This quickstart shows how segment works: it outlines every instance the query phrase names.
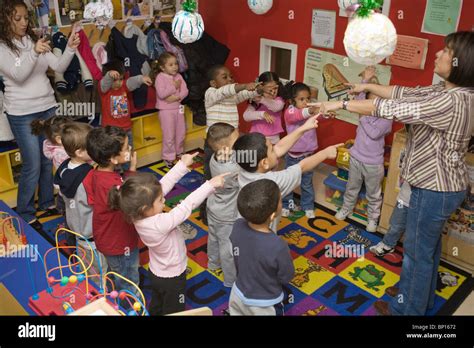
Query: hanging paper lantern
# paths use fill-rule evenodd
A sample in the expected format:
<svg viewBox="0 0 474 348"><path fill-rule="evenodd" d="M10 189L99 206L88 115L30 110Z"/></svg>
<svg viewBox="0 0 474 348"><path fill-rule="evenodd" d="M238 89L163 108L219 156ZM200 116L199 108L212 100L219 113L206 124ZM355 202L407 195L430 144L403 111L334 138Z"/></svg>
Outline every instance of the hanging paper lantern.
<svg viewBox="0 0 474 348"><path fill-rule="evenodd" d="M388 17L382 14L373 12L375 9L380 8L381 4L378 0L360 0L360 6L357 10L354 18L350 20L345 33L344 44L346 52L351 59L360 64L367 65L374 65L379 63L384 59L392 55L396 47L397 41L397 35L395 27Z"/></svg>
<svg viewBox="0 0 474 348"><path fill-rule="evenodd" d="M172 31L175 38L180 42L185 44L192 43L198 40L202 37L204 30L204 23L202 18L199 13L195 12L196 8L196 0L186 0L182 5L183 10L179 11L175 16L172 23Z"/></svg>
<svg viewBox="0 0 474 348"><path fill-rule="evenodd" d="M272 7L273 5L273 0L248 0L248 5L249 7L255 14L260 15L267 13Z"/></svg>

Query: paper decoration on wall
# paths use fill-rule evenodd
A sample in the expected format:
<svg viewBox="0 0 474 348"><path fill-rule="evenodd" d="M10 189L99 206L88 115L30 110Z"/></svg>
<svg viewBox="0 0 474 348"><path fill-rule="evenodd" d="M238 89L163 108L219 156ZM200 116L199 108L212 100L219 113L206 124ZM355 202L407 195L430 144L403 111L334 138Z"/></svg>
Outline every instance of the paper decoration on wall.
<svg viewBox="0 0 474 348"><path fill-rule="evenodd" d="M273 0L248 0L248 5L249 7L252 11L253 12L258 15L262 15L266 13L272 8L273 4Z"/></svg>
<svg viewBox="0 0 474 348"><path fill-rule="evenodd" d="M83 15L84 19L93 21L98 27L105 27L109 21L113 18L113 6L111 0L99 0L88 3L85 7Z"/></svg>
<svg viewBox="0 0 474 348"><path fill-rule="evenodd" d="M196 1L192 0L187 0L182 4L183 10L179 11L175 16L172 23L172 31L175 38L180 42L185 44L192 43L198 40L202 37L204 30L204 23L202 18L200 14L196 12Z"/></svg>
<svg viewBox="0 0 474 348"><path fill-rule="evenodd" d="M338 2L339 8L344 9L346 9L352 6L357 5L359 4L359 0L338 0Z"/></svg>
<svg viewBox="0 0 474 348"><path fill-rule="evenodd" d="M351 19L346 30L344 40L344 44L346 52L351 59L360 64L367 65L375 65L394 53L397 42L397 35L395 27L388 17L379 13L375 13L375 9L379 9L382 5L380 0L360 0L360 5L355 14L353 19Z"/></svg>
<svg viewBox="0 0 474 348"><path fill-rule="evenodd" d="M397 45L393 55L387 58L386 61L387 64L401 66L407 68L424 70L426 60L428 49L428 40L423 38L414 37L410 36L398 35Z"/></svg>

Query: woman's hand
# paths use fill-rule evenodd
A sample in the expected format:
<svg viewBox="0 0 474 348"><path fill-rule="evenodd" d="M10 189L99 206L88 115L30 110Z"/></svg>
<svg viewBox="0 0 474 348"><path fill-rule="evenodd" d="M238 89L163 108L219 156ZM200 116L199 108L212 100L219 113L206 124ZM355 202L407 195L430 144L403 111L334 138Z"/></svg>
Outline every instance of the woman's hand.
<svg viewBox="0 0 474 348"><path fill-rule="evenodd" d="M214 177L208 182L215 188L220 188L224 187L225 181L225 177L233 173L230 172L225 173Z"/></svg>
<svg viewBox="0 0 474 348"><path fill-rule="evenodd" d="M317 116L313 116L307 119L307 121L299 128L305 132L314 129L318 128L318 123Z"/></svg>
<svg viewBox="0 0 474 348"><path fill-rule="evenodd" d="M367 88L366 90L367 84L355 84L345 83L344 85L351 88L348 93L352 95L358 94L363 92L367 92Z"/></svg>
<svg viewBox="0 0 474 348"><path fill-rule="evenodd" d="M274 123L274 119L273 116L266 112L264 112L263 116L265 121L269 124L273 124Z"/></svg>
<svg viewBox="0 0 474 348"><path fill-rule="evenodd" d="M41 54L46 53L51 51L50 42L51 41L46 41L46 39L42 38L38 40L35 45L34 50L37 54Z"/></svg>
<svg viewBox="0 0 474 348"><path fill-rule="evenodd" d="M79 34L76 32L72 32L68 40L68 47L69 47L74 50L79 46L80 42ZM74 31L74 26L73 29Z"/></svg>
<svg viewBox="0 0 474 348"><path fill-rule="evenodd" d="M344 143L339 143L341 144L338 144L330 146L323 150L324 154L325 154L327 159L335 159L337 156L338 151L337 150L338 147L344 146Z"/></svg>
<svg viewBox="0 0 474 348"><path fill-rule="evenodd" d="M185 154L181 156L181 161L188 167L192 166L194 162L194 158L200 153L198 152L196 152L192 154Z"/></svg>
<svg viewBox="0 0 474 348"><path fill-rule="evenodd" d="M332 114L336 111L342 109L342 101L337 101L335 102L322 102L316 103L315 102L314 107L319 108L319 113L323 115L328 115Z"/></svg>

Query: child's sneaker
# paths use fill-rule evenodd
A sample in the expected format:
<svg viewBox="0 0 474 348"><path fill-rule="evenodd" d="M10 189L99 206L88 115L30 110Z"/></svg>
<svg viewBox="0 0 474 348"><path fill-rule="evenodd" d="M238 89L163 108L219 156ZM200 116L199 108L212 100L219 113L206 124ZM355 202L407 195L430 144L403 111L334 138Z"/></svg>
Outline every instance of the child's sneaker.
<svg viewBox="0 0 474 348"><path fill-rule="evenodd" d="M170 170L174 165L175 164L174 161L164 160L164 162L167 168L168 167Z"/></svg>
<svg viewBox="0 0 474 348"><path fill-rule="evenodd" d="M281 213L282 217L288 218L290 215L290 210L286 208L283 208Z"/></svg>
<svg viewBox="0 0 474 348"><path fill-rule="evenodd" d="M351 212L348 210L344 208L341 208L337 213L335 216L336 219L342 221L344 221Z"/></svg>
<svg viewBox="0 0 474 348"><path fill-rule="evenodd" d="M374 253L375 254L380 257L381 257L387 254L392 253L394 252L395 248L387 246L383 241L380 241L378 244L369 248L370 252Z"/></svg>
<svg viewBox="0 0 474 348"><path fill-rule="evenodd" d="M305 216L309 219L314 219L315 217L314 210L306 210L305 212Z"/></svg>
<svg viewBox="0 0 474 348"><path fill-rule="evenodd" d="M378 225L376 220L369 220L365 231L373 233L377 231L377 229Z"/></svg>

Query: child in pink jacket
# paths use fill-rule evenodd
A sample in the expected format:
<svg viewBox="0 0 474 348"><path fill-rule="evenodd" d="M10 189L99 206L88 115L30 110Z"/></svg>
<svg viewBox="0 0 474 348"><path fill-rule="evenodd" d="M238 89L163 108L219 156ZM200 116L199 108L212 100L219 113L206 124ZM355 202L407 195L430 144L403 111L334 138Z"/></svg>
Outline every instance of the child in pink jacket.
<svg viewBox="0 0 474 348"><path fill-rule="evenodd" d="M168 167L172 167L173 163L184 151L184 142L186 131L184 112L184 106L180 103L188 94L188 89L186 83L183 78L179 73L179 68L176 56L168 52L164 52L158 59L158 67L160 71L155 80L155 87L157 95L156 107L159 111L159 116L162 132L162 158Z"/></svg>
<svg viewBox="0 0 474 348"><path fill-rule="evenodd" d="M169 212L164 213L165 202L164 198L181 178L189 172L188 167L193 164L193 158L199 153L182 155L181 160L159 181L152 173L141 173L127 179L121 187L113 189L110 193L109 198L110 205L121 209L128 218L134 225L142 241L149 249L149 272L152 290L152 297L149 309L150 315L164 315L185 310L184 295L185 291L187 258L185 241L183 235L176 227L188 219L192 212L197 207L218 188L223 187L225 174L217 176L206 182L198 189L193 192L183 201Z"/></svg>

